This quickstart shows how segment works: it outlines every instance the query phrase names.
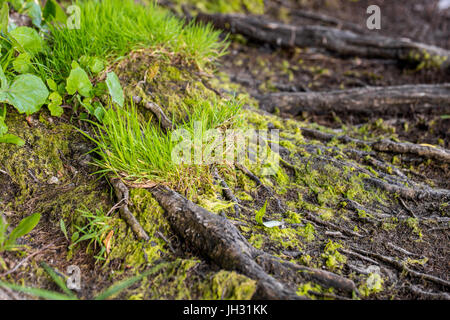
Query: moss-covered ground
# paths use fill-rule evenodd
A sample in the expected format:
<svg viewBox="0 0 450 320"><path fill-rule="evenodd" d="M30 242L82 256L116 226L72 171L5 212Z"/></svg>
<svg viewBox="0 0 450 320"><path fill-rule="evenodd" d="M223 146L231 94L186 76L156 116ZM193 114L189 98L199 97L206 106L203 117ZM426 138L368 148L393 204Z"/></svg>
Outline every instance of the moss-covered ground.
<svg viewBox="0 0 450 320"><path fill-rule="evenodd" d="M449 202L403 201L397 195L375 187L368 182L372 178L409 187L395 172L402 171L408 180L423 186L447 189L450 175L448 164L375 152L368 147L334 140L326 143L301 134L304 128L370 141L386 138L402 141L408 136L406 125L393 124L382 119L369 120L357 126L332 116L325 119L306 114L295 119L260 111L255 95L277 91L286 83L301 84L310 89L324 90L348 85L356 79L373 84L390 84L382 77L397 77L398 81L410 81L415 75L401 75L396 66L389 66L381 72L365 60L358 62L336 58L301 50L291 51L264 49L236 37L231 39L230 54L219 61L220 65L195 63L183 54L159 45L132 49L107 67L118 75L128 101L140 97L136 107L140 117L157 127L159 123L152 113L144 107L146 102L156 102L175 123L182 123L199 105L221 103L237 98L243 106L235 126L260 130L279 130L280 163L274 175L263 177L261 164L247 163L248 169L260 177L267 189L260 186L232 164L218 166L219 172L239 201L241 212L236 216L232 202L223 197L221 187L214 182L213 173L209 166L182 167L166 183L194 202L214 213L228 217L254 247L291 262L334 272L355 281L362 299L396 299L416 297L407 287L418 285L429 291L446 291L442 286L420 280L370 257L362 258L353 248L393 257L412 269L448 280L448 230ZM138 240L119 214L113 192L105 177L97 173L99 155L92 151L96 145L79 131L95 137L94 126L80 118L74 102L62 117L52 117L46 109L27 119L9 107L6 121L9 131L26 141L24 147L0 143L0 210L11 225L17 225L22 218L36 212L43 216L37 227L20 241L26 246L19 251L1 253L0 280L55 291L60 290L43 270L41 262L45 262L60 273L67 275L67 267L74 264L81 269L81 289L76 294L83 299L92 298L112 284L138 274L151 267L162 265L161 269L114 296L121 299L250 299L256 291L256 281L231 270L224 270L207 260L173 233L161 207L149 191L141 188L130 188L129 208L149 236L149 241ZM265 9L262 1L188 1L192 11L262 13ZM74 233L90 223L82 212L101 212L108 231L97 234L94 242L82 241L75 245ZM314 298L330 298L336 293L313 282L293 283L296 293ZM445 120L427 119L428 133L423 143L431 143L449 148L448 141L444 141L441 128L448 125ZM267 203L263 221L280 221L283 225L269 228L257 222L256 213ZM30 254L36 254L12 273L7 272ZM417 137L418 123L413 122L411 138ZM375 167L370 158L382 161L388 166ZM102 79L100 73L93 81ZM181 10L176 0L174 7Z"/></svg>

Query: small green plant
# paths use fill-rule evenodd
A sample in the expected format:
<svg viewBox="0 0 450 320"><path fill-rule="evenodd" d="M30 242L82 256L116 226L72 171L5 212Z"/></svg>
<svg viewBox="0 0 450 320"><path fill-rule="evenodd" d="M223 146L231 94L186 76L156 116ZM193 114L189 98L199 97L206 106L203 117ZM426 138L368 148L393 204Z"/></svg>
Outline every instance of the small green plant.
<svg viewBox="0 0 450 320"><path fill-rule="evenodd" d="M112 218L108 216L100 209L96 209L95 213L86 209L82 210L81 209L76 211L81 215L80 217L84 224L83 226L74 225L76 230L71 237L71 244L68 249L72 249L82 242L86 241L88 242L87 251L93 247L94 252L98 252L95 258L98 260L105 260L104 256L107 252L107 244L103 243L106 238L107 240L108 235L112 230L111 222ZM60 226L64 234L65 227L64 222Z"/></svg>
<svg viewBox="0 0 450 320"><path fill-rule="evenodd" d="M257 211L256 212L255 219L258 224L263 225L263 221L262 219L266 212L267 202L267 200L266 200L263 206Z"/></svg>
<svg viewBox="0 0 450 320"><path fill-rule="evenodd" d="M8 224L7 224L0 215L0 252L4 251L8 251L18 249L22 247L16 243L17 239L27 234L33 230L38 223L41 217L39 213L35 213L21 220L17 227L13 229L9 235L7 233Z"/></svg>

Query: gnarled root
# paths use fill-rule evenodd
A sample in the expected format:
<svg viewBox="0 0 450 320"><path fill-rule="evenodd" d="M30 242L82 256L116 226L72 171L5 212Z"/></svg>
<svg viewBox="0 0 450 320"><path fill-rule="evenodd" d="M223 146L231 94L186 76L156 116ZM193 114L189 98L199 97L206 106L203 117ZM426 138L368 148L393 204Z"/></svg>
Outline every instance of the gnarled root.
<svg viewBox="0 0 450 320"><path fill-rule="evenodd" d="M281 112L296 116L304 112L320 115L326 115L334 112L340 117L344 118L349 115L366 116L410 116L414 114L444 114L450 110L450 84L438 84L434 85L406 85L386 87L369 87L335 91L323 92L281 92L269 94L261 98L261 106L265 111L274 112L275 105Z"/></svg>
<svg viewBox="0 0 450 320"><path fill-rule="evenodd" d="M297 26L268 21L257 16L249 16L238 14L209 14L199 13L195 19L206 22L210 22L216 27L234 33L239 33L251 40L268 43L273 45L285 47L319 47L342 55L372 58L392 59L403 61L414 61L418 63L430 58L435 66L445 70L450 66L450 51L438 47L415 42L408 39L369 35L362 35L351 32L328 27L311 25L307 26Z"/></svg>
<svg viewBox="0 0 450 320"><path fill-rule="evenodd" d="M143 240L148 241L150 238L146 232L139 223L136 218L131 212L128 207L129 199L129 192L128 188L120 179L116 178L110 178L109 180L115 191L116 196L119 201L123 201L125 203L119 207L119 211L122 217L131 228L134 233L139 240Z"/></svg>
<svg viewBox="0 0 450 320"><path fill-rule="evenodd" d="M300 297L292 290L275 278L284 278L287 273L291 274L295 271L304 271L307 276L312 278L327 286L334 286L347 292L355 289L353 282L331 273L285 263L274 257L260 251L251 246L234 225L224 218L214 214L186 199L176 192L164 186L157 186L149 189L165 211L169 222L176 233L203 255L225 269L236 270L249 277L258 281L257 298L272 299L300 299L306 297ZM273 278L268 272L275 274Z"/></svg>

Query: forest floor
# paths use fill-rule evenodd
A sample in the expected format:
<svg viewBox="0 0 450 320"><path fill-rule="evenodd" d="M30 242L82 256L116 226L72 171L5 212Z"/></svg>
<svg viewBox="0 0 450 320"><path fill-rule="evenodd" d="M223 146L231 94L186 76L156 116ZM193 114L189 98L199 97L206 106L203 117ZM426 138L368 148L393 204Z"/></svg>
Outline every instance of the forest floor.
<svg viewBox="0 0 450 320"><path fill-rule="evenodd" d="M290 112L275 94L322 93L352 89L426 84L437 85L450 83L450 69L423 67L394 59L371 58L333 53L323 48L281 47L233 34L229 38L228 53L218 59L214 72L186 63L181 57L150 48L135 50L107 67L117 73L127 97L158 103L171 120L181 116L177 106L198 101L215 101L235 95L243 102L241 126L269 131L279 130L280 171L265 177L259 164L188 167L176 182L159 183L124 180L130 199L122 200L113 181L94 173L99 169L91 163L102 156L90 151L97 146L79 131L95 136L91 123L79 119L77 110L70 103L63 117L52 117L46 110L27 118L10 109L6 120L10 131L27 141L23 147L6 145L0 155L0 212L13 227L25 216L38 212L43 216L37 227L19 241L26 249L1 252L0 281L57 292L62 288L46 272L43 261L62 279L67 280L69 266L77 266L81 272L81 289L74 291L79 299L92 299L111 285L149 270L150 274L113 296L120 299L252 299L263 298L286 299L300 298L325 299L450 299L450 89L445 87L441 104L436 112L419 111L420 100L409 101L398 111L379 113L369 105L365 113L313 110ZM437 1L411 0L406 6L398 1L366 0L355 1L333 0L297 1L265 1L263 19L295 26L316 25L337 27L333 22L304 17L303 11L318 13L344 21L363 34L400 37L450 50L450 11L438 11ZM366 30L367 6L379 4L382 18L382 30ZM200 1L193 1L182 10L178 2L165 1L161 4L179 15L197 14ZM149 237L141 240L122 218L125 205ZM85 241L73 246L75 232L88 223L94 242ZM0 299L32 299L37 297L0 287ZM162 124L161 117L149 115L142 102L139 112L157 127ZM87 215L101 216L102 229ZM258 217L267 222L278 222L280 226L266 227Z"/></svg>

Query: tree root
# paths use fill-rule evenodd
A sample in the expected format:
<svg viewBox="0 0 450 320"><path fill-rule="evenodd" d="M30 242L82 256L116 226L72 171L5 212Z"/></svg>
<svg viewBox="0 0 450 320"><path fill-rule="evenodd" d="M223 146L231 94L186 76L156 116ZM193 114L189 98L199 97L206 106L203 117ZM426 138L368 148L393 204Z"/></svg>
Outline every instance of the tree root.
<svg viewBox="0 0 450 320"><path fill-rule="evenodd" d="M345 135L341 136L328 133L321 132L317 130L305 128L300 128L301 132L305 137L315 139L326 142L330 142L331 140L336 139L343 143L354 143L359 146L366 146L370 147L374 150L379 152L416 155L426 159L431 159L450 163L450 151L441 148L415 144L411 143L406 143L396 142L384 139L384 140L372 142L351 138Z"/></svg>
<svg viewBox="0 0 450 320"><path fill-rule="evenodd" d="M222 188L222 190L226 199L233 202L236 216L239 216L240 213L239 202L238 200L233 193L226 182L221 178L217 171L217 168L214 168L213 175L215 179L219 182Z"/></svg>
<svg viewBox="0 0 450 320"><path fill-rule="evenodd" d="M370 87L324 92L282 92L269 94L261 98L261 107L268 112L274 112L275 105L281 112L296 116L304 112L320 115L328 115L334 112L340 117L346 117L351 115L364 116L401 116L417 114L444 114L450 110L450 84L436 84L434 85L407 85L387 87Z"/></svg>
<svg viewBox="0 0 450 320"><path fill-rule="evenodd" d="M262 182L259 178L243 165L242 165L238 163L237 162L236 167L240 170L252 180L256 183L258 187L260 187L270 194L269 195L275 199L278 209L281 213L285 213L286 211L282 204L281 203L280 199L276 196L272 189L267 186L264 184Z"/></svg>
<svg viewBox="0 0 450 320"><path fill-rule="evenodd" d="M411 269L404 264L398 261L393 258L385 256L375 253L356 248L352 248L352 250L357 252L363 255L369 256L384 262L394 267L399 271L406 271L410 276L421 279L427 280L436 284L441 285L445 287L450 288L450 282L432 275L427 274L415 271Z"/></svg>
<svg viewBox="0 0 450 320"><path fill-rule="evenodd" d="M128 207L129 201L129 192L128 188L120 179L116 178L110 178L109 180L115 191L116 196L119 200L125 202L121 206L119 210L122 219L126 221L126 222L131 228L135 235L139 240L143 240L147 241L151 239L131 212Z"/></svg>
<svg viewBox="0 0 450 320"><path fill-rule="evenodd" d="M167 117L163 111L160 106L153 102L148 101L143 105L148 109L155 115L158 120L161 127L165 133L166 133L174 129L174 126L171 120Z"/></svg>
<svg viewBox="0 0 450 320"><path fill-rule="evenodd" d="M450 296L448 293L442 292L428 292L423 290L417 286L412 285L407 288L416 294L426 299L443 300L450 300Z"/></svg>
<svg viewBox="0 0 450 320"><path fill-rule="evenodd" d="M332 223L325 221L322 220L315 217L311 214L309 212L303 211L302 214L303 214L310 220L311 220L316 223L339 231L346 235L351 236L357 237L359 238L363 236L351 230L348 230L344 228L342 228Z"/></svg>
<svg viewBox="0 0 450 320"><path fill-rule="evenodd" d="M282 24L275 22L267 22L267 19L256 16L249 16L238 14L211 14L199 13L195 19L205 22L210 22L216 27L234 33L238 33L252 40L283 47L314 47L323 48L341 55L374 58L390 59L402 61L419 63L423 61L430 62L434 66L446 70L450 65L450 51L438 47L415 42L404 38L394 38L371 35L360 35L349 31L345 31L334 28L319 26L298 26Z"/></svg>
<svg viewBox="0 0 450 320"><path fill-rule="evenodd" d="M313 278L325 285L329 285L348 292L357 289L352 281L328 272L295 265L290 263L284 262L279 259L258 250L251 246L234 225L224 218L214 214L186 199L179 194L164 186L159 185L149 189L165 211L169 222L176 233L188 243L195 248L205 257L210 259L221 267L228 270L235 270L253 279L258 281L256 297L267 299L304 299L268 273L284 278L288 275L299 275L297 271L304 271L301 275Z"/></svg>

